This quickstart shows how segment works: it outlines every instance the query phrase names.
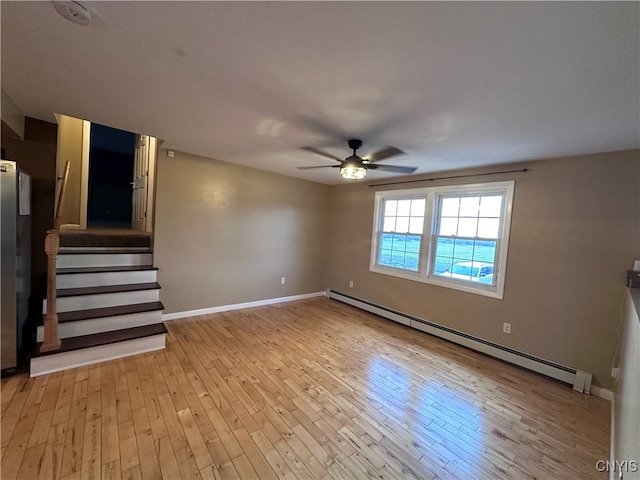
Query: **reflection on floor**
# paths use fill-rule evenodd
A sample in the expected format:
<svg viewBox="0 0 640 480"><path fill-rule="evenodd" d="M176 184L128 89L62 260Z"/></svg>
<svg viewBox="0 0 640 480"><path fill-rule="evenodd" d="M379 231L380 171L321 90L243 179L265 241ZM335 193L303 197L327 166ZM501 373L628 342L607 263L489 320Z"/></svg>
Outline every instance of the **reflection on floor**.
<svg viewBox="0 0 640 480"><path fill-rule="evenodd" d="M22 374L2 380L2 478L193 478L400 478L506 479L521 478L608 478L596 470L596 461L608 459L610 409L606 400L574 392L570 387L326 298L308 300L209 315L167 322L169 333L165 350L31 379Z"/></svg>

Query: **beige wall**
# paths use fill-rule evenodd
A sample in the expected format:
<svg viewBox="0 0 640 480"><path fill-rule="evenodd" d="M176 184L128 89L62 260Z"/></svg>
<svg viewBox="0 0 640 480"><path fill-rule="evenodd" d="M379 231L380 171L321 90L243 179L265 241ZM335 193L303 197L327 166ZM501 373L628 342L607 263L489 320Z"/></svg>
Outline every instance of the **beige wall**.
<svg viewBox="0 0 640 480"><path fill-rule="evenodd" d="M0 106L1 120L8 126L12 133L11 136L16 136L20 139L24 139L25 119L24 115L20 109L3 89L0 89Z"/></svg>
<svg viewBox="0 0 640 480"><path fill-rule="evenodd" d="M82 199L81 200L82 183L83 120L76 118L63 115L58 115L58 141L57 162L59 166L58 175L62 176L65 162L70 161L71 163L61 220L62 225L81 225ZM58 195L58 189L55 194Z"/></svg>
<svg viewBox="0 0 640 480"><path fill-rule="evenodd" d="M592 372L595 384L609 388L612 384L609 372L616 347L616 329L623 297L626 271L638 255L639 215L638 181L639 175L638 150L527 163L528 172L450 181L427 182L421 185L439 185L516 179L504 300L499 300L370 272L369 265L375 189L359 184L331 188L330 237L326 287L425 319L491 341L568 366ZM512 335L502 334L503 321L512 323ZM350 280L354 280L354 288L347 287ZM456 171L451 174L475 173ZM422 184L410 184L406 187L415 187Z"/></svg>
<svg viewBox="0 0 640 480"><path fill-rule="evenodd" d="M161 299L165 306L165 313L171 313L322 291L326 241L328 187L313 183L201 157L175 152L175 158L167 157L166 150L160 149L158 162L154 255L154 263L159 269L159 281L162 286ZM286 276L286 285L279 284L281 276Z"/></svg>

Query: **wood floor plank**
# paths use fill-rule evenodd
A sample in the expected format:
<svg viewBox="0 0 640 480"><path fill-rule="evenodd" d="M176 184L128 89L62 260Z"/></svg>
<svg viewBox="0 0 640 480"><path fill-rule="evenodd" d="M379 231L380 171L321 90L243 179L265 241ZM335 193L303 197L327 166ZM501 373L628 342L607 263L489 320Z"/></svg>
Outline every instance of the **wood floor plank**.
<svg viewBox="0 0 640 480"><path fill-rule="evenodd" d="M194 479L194 480L202 478L193 454L188 446L183 448L178 449L175 453L178 466L181 474L181 478L186 479Z"/></svg>
<svg viewBox="0 0 640 480"><path fill-rule="evenodd" d="M286 462L293 473L298 478L313 478L314 476L304 463L293 451L284 439L281 439L273 445L279 453L282 459Z"/></svg>
<svg viewBox="0 0 640 480"><path fill-rule="evenodd" d="M122 480L122 474L119 459L117 459L103 464L101 468L101 480Z"/></svg>
<svg viewBox="0 0 640 480"><path fill-rule="evenodd" d="M31 433L27 432L20 435L13 435L8 443L7 447L0 466L0 471L3 477L10 478L17 478L27 447L30 435Z"/></svg>
<svg viewBox="0 0 640 480"><path fill-rule="evenodd" d="M334 301L320 298L168 321L167 349L30 379L24 373L2 379L0 385L2 477L63 480L104 479L235 479L256 478L345 479L378 478L382 479L557 478L606 479L606 474L595 471L595 460L608 458L610 410L606 400L576 393L570 387Z"/></svg>
<svg viewBox="0 0 640 480"><path fill-rule="evenodd" d="M212 464L213 460L205 442L197 426L191 411L188 407L177 412L179 420L185 433L187 441L199 470L204 468Z"/></svg>
<svg viewBox="0 0 640 480"><path fill-rule="evenodd" d="M20 465L20 469L17 475L17 479L37 479L40 473L40 471L45 452L46 445L43 442L27 449ZM4 477L4 473L2 478L10 478L8 477Z"/></svg>
<svg viewBox="0 0 640 480"><path fill-rule="evenodd" d="M139 458L134 426L133 422L132 420L119 424L118 427L120 454L120 459L121 469L123 473L123 478L125 475L125 471L129 470L133 467L139 465Z"/></svg>
<svg viewBox="0 0 640 480"><path fill-rule="evenodd" d="M255 443L250 435L244 427L241 427L233 431L234 435L243 449L245 453L256 473L258 478L272 478L276 476L274 471L260 450Z"/></svg>
<svg viewBox="0 0 640 480"><path fill-rule="evenodd" d="M51 427L48 440L45 449L45 453L42 462L42 466L38 479L56 479L60 478L60 474L65 444L66 430L67 426L63 424L58 424Z"/></svg>
<svg viewBox="0 0 640 480"><path fill-rule="evenodd" d="M87 421L85 425L84 438L82 450L82 455L81 472L83 478L99 478L101 474L101 467L102 463L101 454L101 442L102 438L101 431L101 423L100 418L94 418Z"/></svg>
<svg viewBox="0 0 640 480"><path fill-rule="evenodd" d="M65 441L61 463L61 478L81 471L82 455L82 449L85 425L86 403L86 397L81 397L72 401L70 405L70 413L66 431Z"/></svg>
<svg viewBox="0 0 640 480"><path fill-rule="evenodd" d="M231 429L224 419L220 411L216 408L213 408L206 411L206 413L210 420L218 436L221 440L230 458L234 459L244 454L241 446L238 442Z"/></svg>
<svg viewBox="0 0 640 480"><path fill-rule="evenodd" d="M165 436L156 441L156 449L162 477L167 479L180 478L180 472L170 438Z"/></svg>

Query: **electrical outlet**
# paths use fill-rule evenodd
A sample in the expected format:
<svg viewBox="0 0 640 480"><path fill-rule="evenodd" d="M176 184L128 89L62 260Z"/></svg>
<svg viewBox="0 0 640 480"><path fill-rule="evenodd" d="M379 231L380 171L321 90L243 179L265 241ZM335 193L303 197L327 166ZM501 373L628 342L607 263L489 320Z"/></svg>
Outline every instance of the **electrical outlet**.
<svg viewBox="0 0 640 480"><path fill-rule="evenodd" d="M283 276L280 281L281 285L284 285L286 281L286 278Z"/></svg>
<svg viewBox="0 0 640 480"><path fill-rule="evenodd" d="M506 322L504 322L503 325L503 333L510 334L511 332L511 324Z"/></svg>
<svg viewBox="0 0 640 480"><path fill-rule="evenodd" d="M354 284L354 283L353 281L349 281L349 287L352 288L353 288Z"/></svg>
<svg viewBox="0 0 640 480"><path fill-rule="evenodd" d="M612 367L611 370L611 377L615 379L618 379L620 371L619 372L619 367Z"/></svg>

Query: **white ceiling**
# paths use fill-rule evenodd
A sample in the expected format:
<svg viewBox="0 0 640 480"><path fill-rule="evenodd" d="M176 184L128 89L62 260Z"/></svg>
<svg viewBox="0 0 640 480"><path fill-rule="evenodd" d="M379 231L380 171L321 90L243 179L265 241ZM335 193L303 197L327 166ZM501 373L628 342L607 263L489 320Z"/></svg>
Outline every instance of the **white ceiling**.
<svg viewBox="0 0 640 480"><path fill-rule="evenodd" d="M110 2L85 2L94 15L92 27L79 27L58 16L51 2L1 2L1 86L27 116L54 122L54 111L163 139L165 147L329 184L343 183L336 169L298 170L294 167L336 163L298 147L313 146L343 158L349 154L345 139L356 137L364 140L362 155L392 144L408 154L381 163L419 167L417 174L480 165L636 148L640 147L639 2ZM370 172L368 179L390 178L392 173Z"/></svg>

